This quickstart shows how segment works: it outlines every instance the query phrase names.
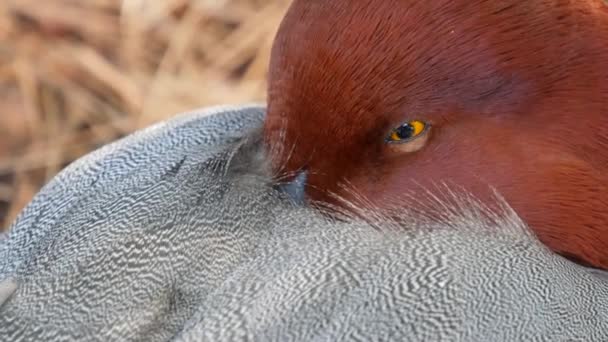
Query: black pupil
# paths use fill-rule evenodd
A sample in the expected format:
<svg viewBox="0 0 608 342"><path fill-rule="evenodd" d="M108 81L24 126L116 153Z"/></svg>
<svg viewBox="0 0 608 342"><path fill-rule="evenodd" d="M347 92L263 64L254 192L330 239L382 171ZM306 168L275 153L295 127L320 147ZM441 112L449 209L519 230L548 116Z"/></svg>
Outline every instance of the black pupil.
<svg viewBox="0 0 608 342"><path fill-rule="evenodd" d="M414 133L414 127L408 123L406 123L396 129L396 132L400 139L407 139L412 137Z"/></svg>

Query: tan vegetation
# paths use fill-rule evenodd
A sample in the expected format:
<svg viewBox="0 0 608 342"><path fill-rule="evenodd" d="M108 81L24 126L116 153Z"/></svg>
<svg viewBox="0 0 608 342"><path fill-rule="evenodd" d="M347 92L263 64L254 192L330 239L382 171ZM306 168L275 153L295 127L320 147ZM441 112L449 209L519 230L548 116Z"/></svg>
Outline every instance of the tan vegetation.
<svg viewBox="0 0 608 342"><path fill-rule="evenodd" d="M89 151L142 127L184 111L208 105L264 101L266 70L271 40L290 0L5 0L0 2L0 141L0 230L8 225L37 191L65 165Z"/></svg>

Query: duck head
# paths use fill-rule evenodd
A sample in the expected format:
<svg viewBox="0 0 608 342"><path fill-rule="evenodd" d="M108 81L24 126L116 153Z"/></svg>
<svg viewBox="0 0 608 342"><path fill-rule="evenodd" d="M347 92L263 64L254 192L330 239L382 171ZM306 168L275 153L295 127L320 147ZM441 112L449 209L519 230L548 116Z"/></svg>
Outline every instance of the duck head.
<svg viewBox="0 0 608 342"><path fill-rule="evenodd" d="M549 248L582 263L608 269L608 8L601 0L579 1L530 0L524 1L439 0L435 1L382 0L294 0L281 26L273 46L269 76L268 110L264 130L277 175L289 178L306 171L305 193L308 200L341 206L348 202L365 202L379 208L417 207L433 212L425 192L442 189L437 184L453 185L489 202L496 189Z"/></svg>

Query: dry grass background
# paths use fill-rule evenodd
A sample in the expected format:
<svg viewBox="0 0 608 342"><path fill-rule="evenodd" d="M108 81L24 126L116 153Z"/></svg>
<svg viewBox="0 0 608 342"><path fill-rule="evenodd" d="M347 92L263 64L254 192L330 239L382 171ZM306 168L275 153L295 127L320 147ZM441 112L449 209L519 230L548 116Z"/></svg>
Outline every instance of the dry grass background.
<svg viewBox="0 0 608 342"><path fill-rule="evenodd" d="M7 226L43 185L68 163L88 152L135 130L183 111L209 105L265 100L265 77L271 41L290 0L1 0L0 6L0 230Z"/></svg>

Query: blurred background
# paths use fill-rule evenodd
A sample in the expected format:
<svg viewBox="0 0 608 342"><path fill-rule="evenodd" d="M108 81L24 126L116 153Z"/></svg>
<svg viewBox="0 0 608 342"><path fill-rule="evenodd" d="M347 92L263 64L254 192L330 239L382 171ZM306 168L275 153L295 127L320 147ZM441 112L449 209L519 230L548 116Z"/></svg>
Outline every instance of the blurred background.
<svg viewBox="0 0 608 342"><path fill-rule="evenodd" d="M290 0L0 0L0 230L5 229L38 190L66 165L86 153L135 130L185 111L204 106L265 100L265 81L269 52L273 37Z"/></svg>

